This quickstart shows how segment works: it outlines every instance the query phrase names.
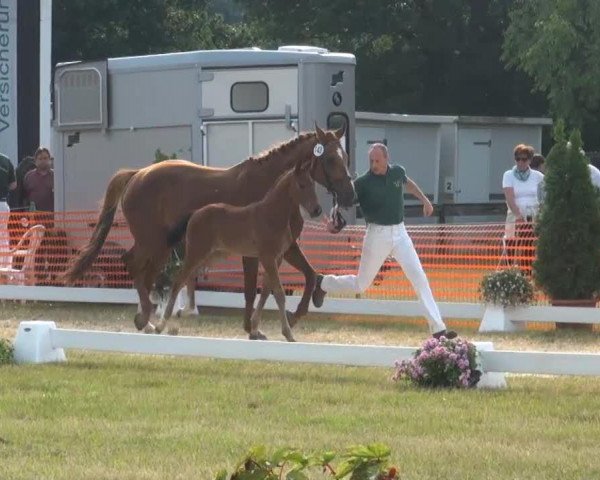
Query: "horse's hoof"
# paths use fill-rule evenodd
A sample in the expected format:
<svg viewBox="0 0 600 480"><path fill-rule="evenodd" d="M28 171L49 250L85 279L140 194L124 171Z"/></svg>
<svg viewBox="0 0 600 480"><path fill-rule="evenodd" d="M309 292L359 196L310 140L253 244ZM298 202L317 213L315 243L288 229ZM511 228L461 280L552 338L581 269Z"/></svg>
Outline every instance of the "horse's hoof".
<svg viewBox="0 0 600 480"><path fill-rule="evenodd" d="M152 323L148 322L144 328L144 333L150 334L152 333L156 333L156 328ZM159 331L158 333L160 333Z"/></svg>
<svg viewBox="0 0 600 480"><path fill-rule="evenodd" d="M249 339L252 340L267 340L267 337L260 331L255 332L257 333L250 333L249 335Z"/></svg>
<svg viewBox="0 0 600 480"><path fill-rule="evenodd" d="M144 320L143 315L141 312L137 312L134 318L134 323L137 329L140 330L144 329L147 326L148 322L147 320Z"/></svg>
<svg viewBox="0 0 600 480"><path fill-rule="evenodd" d="M150 301L154 304L158 304L161 302L162 298L156 290L152 290L149 295Z"/></svg>
<svg viewBox="0 0 600 480"><path fill-rule="evenodd" d="M317 282L312 294L312 300L313 304L316 308L320 308L323 304L326 293L321 287L321 283L324 276L319 274L317 277Z"/></svg>
<svg viewBox="0 0 600 480"><path fill-rule="evenodd" d="M200 315L197 309L187 308L184 309L182 309L178 310L177 315L179 317L183 317L196 316Z"/></svg>

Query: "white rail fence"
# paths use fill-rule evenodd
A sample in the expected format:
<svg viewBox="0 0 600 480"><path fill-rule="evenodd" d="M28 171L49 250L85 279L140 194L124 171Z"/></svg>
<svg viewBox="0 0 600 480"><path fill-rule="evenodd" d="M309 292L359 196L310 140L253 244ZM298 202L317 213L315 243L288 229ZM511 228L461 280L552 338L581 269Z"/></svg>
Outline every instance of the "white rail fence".
<svg viewBox="0 0 600 480"><path fill-rule="evenodd" d="M77 349L135 354L189 356L225 359L328 364L393 368L395 361L410 359L417 348L410 347L308 343L297 343L177 336L164 336L134 333L124 333L56 328L55 321L25 321L20 324L14 344L16 362L22 364L66 361L65 349ZM484 374L478 386L482 388L502 388L506 386L505 373L600 376L600 354L495 351L492 342L475 342Z"/></svg>
<svg viewBox="0 0 600 480"><path fill-rule="evenodd" d="M550 322L600 324L600 308L537 306L518 308L498 308L476 303L462 303L440 302L439 307L443 318L470 319L481 320L480 332L498 331L503 332L521 330L526 322ZM138 304L137 292L132 289L96 288L84 288L1 285L0 290L0 300L44 301L125 304ZM349 314L383 316L421 316L423 311L418 301L404 301L357 298L338 298L327 296L322 307L317 310L311 303L310 311L334 314ZM244 296L240 293L205 291L196 291L196 303L201 307L244 308ZM287 308L293 310L300 300L300 296L287 296L286 301ZM274 311L277 307L272 296L264 308Z"/></svg>

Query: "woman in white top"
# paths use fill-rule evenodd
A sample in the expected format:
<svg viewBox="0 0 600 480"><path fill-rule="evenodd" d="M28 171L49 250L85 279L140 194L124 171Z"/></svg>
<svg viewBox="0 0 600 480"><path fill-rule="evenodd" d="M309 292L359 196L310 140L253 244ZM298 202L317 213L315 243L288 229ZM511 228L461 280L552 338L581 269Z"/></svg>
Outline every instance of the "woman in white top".
<svg viewBox="0 0 600 480"><path fill-rule="evenodd" d="M524 262L512 262L522 264L527 272L530 273L531 258L533 254L533 222L538 212L539 207L538 186L544 179L544 175L539 171L530 168L530 163L535 151L530 145L519 144L514 149L515 166L504 173L502 183L503 190L508 208L505 232L505 238L509 256L514 260L516 255L528 257Z"/></svg>

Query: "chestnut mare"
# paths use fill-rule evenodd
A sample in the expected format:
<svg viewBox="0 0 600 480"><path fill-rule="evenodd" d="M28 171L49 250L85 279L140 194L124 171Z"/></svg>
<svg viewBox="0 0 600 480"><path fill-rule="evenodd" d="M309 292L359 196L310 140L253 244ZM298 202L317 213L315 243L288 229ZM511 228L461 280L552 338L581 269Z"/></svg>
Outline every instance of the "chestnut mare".
<svg viewBox="0 0 600 480"><path fill-rule="evenodd" d="M185 160L168 160L139 169L126 169L118 171L109 182L98 221L89 242L81 251L64 275L65 282L72 283L81 278L97 257L112 225L119 202L134 240L132 248L122 256L139 296L141 311L136 314L134 322L139 330L145 329L154 308L149 296L157 276L163 268L171 252L167 237L171 230L194 211L208 204L220 202L242 206L261 200L283 172L291 170L299 159L309 163L312 178L335 195L340 206L349 207L354 204L355 192L347 166L348 158L339 141L344 133L344 127L336 131L323 131L316 125L316 131L302 134L269 150L226 169L201 166ZM292 320L293 324L307 312L312 293L316 284L316 273L295 241L285 253L284 258L290 265L303 273L305 278L305 290ZM243 257L245 301L244 329L250 333L250 322L257 290L258 259L254 257ZM299 209L291 217L290 225L294 238L298 238L303 224ZM193 288L189 288L189 305L195 305Z"/></svg>
<svg viewBox="0 0 600 480"><path fill-rule="evenodd" d="M258 328L262 310L269 295L273 291L280 313L282 333L289 342L295 341L289 324L285 307L285 295L279 276L278 269L284 254L298 238L292 232L290 226L292 216L297 214L300 205L304 208L312 218L320 216L322 212L315 190L314 182L310 175L311 165L300 159L294 169L283 174L263 199L243 207L220 203L207 205L196 211L172 231L168 238L170 247L179 243L185 233L185 253L184 264L176 276L171 287L168 303L160 321L156 326L155 331L161 333L171 315L179 291L188 278L200 267L207 266L211 261L228 254L236 254L248 257L256 257L266 273L259 303L251 318L250 339L267 339Z"/></svg>

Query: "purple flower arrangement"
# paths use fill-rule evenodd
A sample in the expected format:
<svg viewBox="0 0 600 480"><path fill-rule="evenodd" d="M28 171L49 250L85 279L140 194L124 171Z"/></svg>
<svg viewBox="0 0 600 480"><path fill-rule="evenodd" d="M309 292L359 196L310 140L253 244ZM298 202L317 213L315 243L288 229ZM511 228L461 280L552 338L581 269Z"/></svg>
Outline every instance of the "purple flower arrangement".
<svg viewBox="0 0 600 480"><path fill-rule="evenodd" d="M411 360L397 361L395 365L396 369L392 379L398 381L404 378L419 386L435 388L443 387L450 388L472 388L476 386L482 373L478 368L477 359L477 351L475 345L459 338L449 339L442 337L438 339L432 337L426 340L416 352Z"/></svg>

